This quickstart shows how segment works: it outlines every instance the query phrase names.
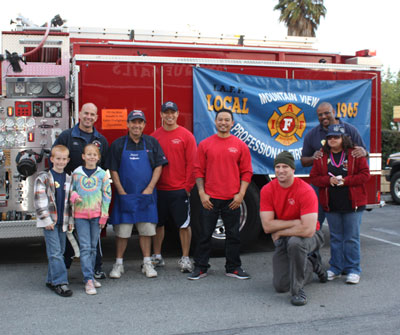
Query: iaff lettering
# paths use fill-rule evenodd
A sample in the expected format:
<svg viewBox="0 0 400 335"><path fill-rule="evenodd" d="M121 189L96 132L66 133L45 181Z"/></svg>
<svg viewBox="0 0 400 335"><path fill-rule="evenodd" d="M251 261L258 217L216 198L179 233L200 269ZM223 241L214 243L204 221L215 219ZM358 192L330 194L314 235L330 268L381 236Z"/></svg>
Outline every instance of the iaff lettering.
<svg viewBox="0 0 400 335"><path fill-rule="evenodd" d="M235 86L227 86L214 84L213 86L214 88L213 90L217 92L225 92L237 94L242 94L244 93L242 89L239 87L236 88Z"/></svg>
<svg viewBox="0 0 400 335"><path fill-rule="evenodd" d="M224 108L232 111L232 113L241 114L248 114L249 110L246 106L248 98L241 98L237 97L229 96L222 97L218 95L214 97L210 94L206 95L207 101L207 106L209 111L218 111Z"/></svg>
<svg viewBox="0 0 400 335"><path fill-rule="evenodd" d="M245 143L246 143L250 150L255 152L266 157L275 158L278 154L287 149L273 147L268 144L263 142L252 135L239 123L236 123L234 127L231 129L231 133L237 137ZM286 150L293 154L295 160L300 160L302 152L302 148L297 148L293 149L288 149Z"/></svg>

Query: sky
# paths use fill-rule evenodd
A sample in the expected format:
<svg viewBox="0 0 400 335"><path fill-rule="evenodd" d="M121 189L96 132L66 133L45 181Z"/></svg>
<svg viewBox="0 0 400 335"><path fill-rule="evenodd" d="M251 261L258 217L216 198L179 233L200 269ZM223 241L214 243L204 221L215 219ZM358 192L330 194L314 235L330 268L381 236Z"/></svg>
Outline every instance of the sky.
<svg viewBox="0 0 400 335"><path fill-rule="evenodd" d="M216 34L255 35L276 39L283 39L288 31L284 24L279 22L279 11L272 10L279 0L204 0L200 1L186 0L115 0L111 2L74 0L64 1L44 0L36 1L21 0L10 2L0 12L0 30L11 30L9 22L21 14L40 26L58 14L67 21L67 26L136 29L143 29L177 31L191 30ZM354 55L356 51L366 49L376 50L377 57L383 64L383 70L400 71L400 44L397 40L400 3L398 0L324 0L327 11L326 17L321 19L320 25L316 33L317 41L314 47L320 51Z"/></svg>

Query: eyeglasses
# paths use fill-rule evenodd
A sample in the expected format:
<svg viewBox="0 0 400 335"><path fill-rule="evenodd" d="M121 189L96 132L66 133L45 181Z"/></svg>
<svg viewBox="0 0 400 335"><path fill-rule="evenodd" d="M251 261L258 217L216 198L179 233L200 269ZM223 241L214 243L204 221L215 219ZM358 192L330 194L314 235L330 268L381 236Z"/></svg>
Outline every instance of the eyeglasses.
<svg viewBox="0 0 400 335"><path fill-rule="evenodd" d="M342 137L339 135L329 135L331 136L327 136L326 138L327 140L334 139L338 139Z"/></svg>

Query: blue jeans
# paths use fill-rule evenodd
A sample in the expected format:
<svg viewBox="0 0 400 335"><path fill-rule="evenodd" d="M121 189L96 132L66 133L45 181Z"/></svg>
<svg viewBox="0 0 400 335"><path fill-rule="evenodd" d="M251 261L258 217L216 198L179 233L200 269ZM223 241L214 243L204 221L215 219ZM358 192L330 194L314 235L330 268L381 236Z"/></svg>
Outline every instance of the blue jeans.
<svg viewBox="0 0 400 335"><path fill-rule="evenodd" d="M63 255L64 253L66 241L66 233L62 231L62 225L58 224L54 226L54 230L49 230L43 229L45 239L46 247L46 251L48 259L48 272L46 282L51 284L55 286L63 284L68 284L68 277Z"/></svg>
<svg viewBox="0 0 400 335"><path fill-rule="evenodd" d="M85 283L89 280L93 280L95 261L96 261L97 245L100 236L99 217L96 218L86 219L75 218L75 226L78 236L80 247L80 259L81 267Z"/></svg>
<svg viewBox="0 0 400 335"><path fill-rule="evenodd" d="M72 263L74 256L74 251L68 239L66 241L66 245L64 254L64 258L67 269L69 269ZM95 271L102 271L102 254L101 239L99 239L99 242L97 246L97 254L96 258Z"/></svg>
<svg viewBox="0 0 400 335"><path fill-rule="evenodd" d="M316 193L318 200L318 221L320 224L320 229L322 229L323 222L325 221L326 216L322 206L320 203L319 198L319 188L311 184L310 184L312 188L313 188Z"/></svg>
<svg viewBox="0 0 400 335"><path fill-rule="evenodd" d="M210 200L213 204L213 209L208 210L203 207L201 209L201 221L202 229L199 243L194 256L195 266L206 272L209 267L210 267L208 263L212 246L212 235L214 231L220 214L224 223L226 236L225 245L226 266L225 264L226 271L233 271L241 266L240 253L240 233L239 229L240 223L240 207L234 210L229 209L229 205L233 199L225 200L210 198Z"/></svg>
<svg viewBox="0 0 400 335"><path fill-rule="evenodd" d="M362 215L362 211L358 212L341 213L335 212L326 212L330 233L331 258L330 261L330 270L336 274L340 274L343 272L347 274L353 273L357 274L361 273L360 261L361 257L360 248L360 228Z"/></svg>

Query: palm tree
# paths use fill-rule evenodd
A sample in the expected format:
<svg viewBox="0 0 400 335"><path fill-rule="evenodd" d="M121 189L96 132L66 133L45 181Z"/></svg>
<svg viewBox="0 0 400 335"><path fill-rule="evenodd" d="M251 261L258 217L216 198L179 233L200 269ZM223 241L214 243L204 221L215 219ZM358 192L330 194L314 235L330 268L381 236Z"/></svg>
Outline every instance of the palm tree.
<svg viewBox="0 0 400 335"><path fill-rule="evenodd" d="M279 0L279 3L274 8L274 10L280 10L281 14L279 18L279 22L284 22L288 29L288 36L304 36L315 37L315 32L320 22L321 15L324 18L327 10L323 4L323 0Z"/></svg>

